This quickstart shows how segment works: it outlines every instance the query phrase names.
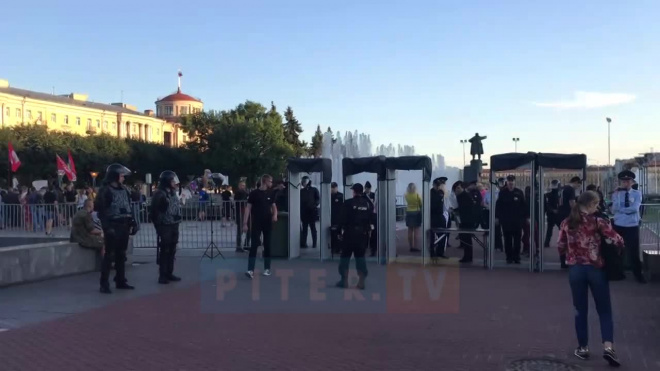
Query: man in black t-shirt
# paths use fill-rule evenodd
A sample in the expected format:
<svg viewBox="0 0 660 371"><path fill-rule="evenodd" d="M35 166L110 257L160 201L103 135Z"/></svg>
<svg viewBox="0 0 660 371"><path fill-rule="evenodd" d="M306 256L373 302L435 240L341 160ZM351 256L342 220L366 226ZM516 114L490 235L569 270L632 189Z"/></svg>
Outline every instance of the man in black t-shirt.
<svg viewBox="0 0 660 371"><path fill-rule="evenodd" d="M51 186L45 193L43 197L45 206L45 210L46 230L46 235L50 235L52 232L53 225L57 212L57 195L54 190L54 186Z"/></svg>
<svg viewBox="0 0 660 371"><path fill-rule="evenodd" d="M260 182L260 187L254 190L249 194L243 220L243 232L248 233L249 220L251 215L251 246L249 254L248 270L246 272L246 276L251 279L254 277L254 270L256 262L256 256L259 245L260 238L263 237L264 276L271 276L270 267L271 262L270 257L272 223L277 222L277 210L272 192L270 190L272 183L272 177L269 175L262 175Z"/></svg>
<svg viewBox="0 0 660 371"><path fill-rule="evenodd" d="M575 205L577 197L575 192L581 187L582 181L578 176L571 178L570 183L562 188L559 199L559 206L558 211L559 223L563 222L570 214L571 208ZM562 268L567 268L565 261L566 255L560 255L560 262Z"/></svg>

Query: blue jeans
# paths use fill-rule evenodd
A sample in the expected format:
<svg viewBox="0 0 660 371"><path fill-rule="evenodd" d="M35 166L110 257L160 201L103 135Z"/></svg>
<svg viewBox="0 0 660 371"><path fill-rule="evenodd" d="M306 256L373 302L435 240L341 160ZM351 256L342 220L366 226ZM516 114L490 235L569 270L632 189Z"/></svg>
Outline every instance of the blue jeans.
<svg viewBox="0 0 660 371"><path fill-rule="evenodd" d="M591 265L572 265L569 270L569 281L572 293L573 303L575 310L575 328L579 346L584 347L588 346L588 338L589 334L588 325L588 316L589 290L590 288L596 306L596 310L599 316L601 332L602 342L613 342L613 323L609 284L604 271Z"/></svg>

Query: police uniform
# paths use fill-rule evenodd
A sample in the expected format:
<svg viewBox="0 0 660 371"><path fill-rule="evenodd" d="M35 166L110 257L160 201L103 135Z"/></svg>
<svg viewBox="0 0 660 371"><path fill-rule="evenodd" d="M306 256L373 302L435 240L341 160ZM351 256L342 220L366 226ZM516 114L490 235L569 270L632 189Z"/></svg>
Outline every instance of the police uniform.
<svg viewBox="0 0 660 371"><path fill-rule="evenodd" d="M520 263L521 242L522 238L522 231L528 212L523 191L518 188L509 189L508 185L500 191L498 199L496 203L496 218L502 228L504 240L504 245L507 263ZM507 177L507 181L511 182L515 181L515 177L511 175Z"/></svg>
<svg viewBox="0 0 660 371"><path fill-rule="evenodd" d="M639 258L640 238L640 226L641 220L640 213L640 209L642 201L642 195L640 191L630 188L623 187L615 191L612 195L613 226L615 231L623 238L635 278L640 282L645 282L645 278L642 274L642 266ZM635 174L628 170L618 173L619 180L628 181L635 179Z"/></svg>
<svg viewBox="0 0 660 371"><path fill-rule="evenodd" d="M482 221L482 204L483 200L479 191L474 186L477 182L471 182L468 188L461 193L457 195L458 208L460 219L460 228L465 229L474 229L478 228ZM473 250L472 241L473 235L468 233L462 233L458 235L464 252L463 258L458 262L465 263L470 263L473 259ZM454 184L453 189L455 189L457 185L462 185L461 181Z"/></svg>
<svg viewBox="0 0 660 371"><path fill-rule="evenodd" d="M175 173L171 171L164 171L160 176L158 188L152 199L151 207L152 221L156 229L158 242L157 250L157 262L159 266L159 277L158 282L165 285L171 281L180 281L181 279L173 274L175 257L179 236L179 226L182 219L179 199L176 193L176 187L179 183L179 179Z"/></svg>
<svg viewBox="0 0 660 371"><path fill-rule="evenodd" d="M331 243L330 247L333 254L338 253L341 251L339 236L341 232L341 222L342 210L344 201L344 197L343 193L339 192L331 193ZM333 182L331 186L333 189L338 187L337 183Z"/></svg>
<svg viewBox="0 0 660 371"><path fill-rule="evenodd" d="M544 206L546 217L546 233L544 243L544 247L549 247L553 232L554 227L560 228L561 220L558 214L559 202L559 181L554 179L551 183L551 190L544 194Z"/></svg>
<svg viewBox="0 0 660 371"><path fill-rule="evenodd" d="M117 289L134 289L134 286L128 285L125 275L125 268L126 254L130 235L135 235L139 229L139 225L135 219L130 200L130 191L124 187L120 177L130 175L130 170L119 164L113 164L107 167L104 183L97 195L94 206L100 220L104 235L105 251L101 268L100 289L101 293L111 293L108 280L113 261L116 273L114 280Z"/></svg>
<svg viewBox="0 0 660 371"><path fill-rule="evenodd" d="M365 280L368 273L366 263L365 255L369 233L373 226L374 222L373 215L373 205L366 197L362 197L363 188L361 184L357 183L350 188L356 193L354 197L344 202L342 217L342 238L343 242L339 267L339 272L341 279L336 285L343 288L347 287L348 281L348 273L351 256L355 255L356 265L356 269L359 277L358 288L364 289L365 285Z"/></svg>
<svg viewBox="0 0 660 371"><path fill-rule="evenodd" d="M430 206L431 228L450 228L449 206L448 202L445 202L445 194L443 190L435 187L438 187L443 184L446 184L447 178L445 177L438 177L433 182L434 188L431 188L430 193ZM439 233L431 232L430 251L431 258L441 257L446 258L445 253L447 246L449 234L447 233Z"/></svg>

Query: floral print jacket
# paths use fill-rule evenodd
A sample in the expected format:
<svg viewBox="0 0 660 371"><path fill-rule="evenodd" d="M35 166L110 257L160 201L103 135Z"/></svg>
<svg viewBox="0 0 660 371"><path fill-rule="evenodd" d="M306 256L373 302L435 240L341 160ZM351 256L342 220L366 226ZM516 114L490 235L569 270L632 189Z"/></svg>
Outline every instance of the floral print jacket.
<svg viewBox="0 0 660 371"><path fill-rule="evenodd" d="M566 254L566 265L592 265L601 269L604 263L600 253L601 242L601 238L606 238L622 250L624 246L624 242L621 236L614 231L609 220L599 217L593 214L581 213L582 221L576 230L569 229L568 224L568 218L561 223L558 244L558 249L560 254Z"/></svg>

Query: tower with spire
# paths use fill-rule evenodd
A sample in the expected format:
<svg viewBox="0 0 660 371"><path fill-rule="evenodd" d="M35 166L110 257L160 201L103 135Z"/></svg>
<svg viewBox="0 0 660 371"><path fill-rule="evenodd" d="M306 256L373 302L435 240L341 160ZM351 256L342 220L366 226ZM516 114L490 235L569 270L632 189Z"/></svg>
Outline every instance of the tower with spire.
<svg viewBox="0 0 660 371"><path fill-rule="evenodd" d="M156 108L156 116L166 120L176 122L182 116L203 111L203 102L199 99L182 92L181 85L182 73L180 69L177 74L177 88L176 92L159 99L155 102Z"/></svg>

